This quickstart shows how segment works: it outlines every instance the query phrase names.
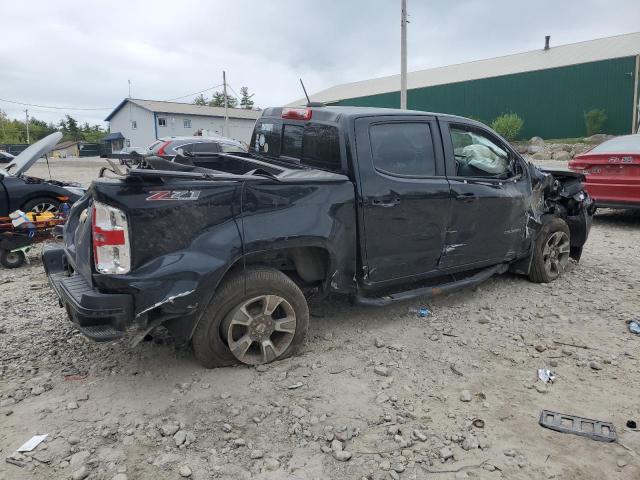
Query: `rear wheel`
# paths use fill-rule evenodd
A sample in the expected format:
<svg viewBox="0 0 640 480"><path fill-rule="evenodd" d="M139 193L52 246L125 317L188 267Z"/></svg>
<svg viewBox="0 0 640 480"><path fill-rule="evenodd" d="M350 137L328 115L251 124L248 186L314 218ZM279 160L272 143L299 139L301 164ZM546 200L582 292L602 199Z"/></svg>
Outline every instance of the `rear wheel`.
<svg viewBox="0 0 640 480"><path fill-rule="evenodd" d="M547 283L557 279L565 269L569 261L570 253L570 231L568 226L564 220L554 217L548 217L544 222L535 243L533 257L529 277L531 281L539 283Z"/></svg>
<svg viewBox="0 0 640 480"><path fill-rule="evenodd" d="M23 251L18 251L0 250L0 262L4 267L9 268L17 268L21 266L25 261L25 255Z"/></svg>
<svg viewBox="0 0 640 480"><path fill-rule="evenodd" d="M195 355L203 366L211 368L239 363L254 365L267 363L290 356L298 350L306 335L309 316L308 307L302 291L292 280L280 271L265 267L255 267L232 275L221 285L196 328L192 341Z"/></svg>
<svg viewBox="0 0 640 480"><path fill-rule="evenodd" d="M40 198L36 198L29 201L24 204L21 210L26 213L28 212L43 213L47 212L52 213L58 213L61 203L59 200L53 198L47 197L42 197Z"/></svg>

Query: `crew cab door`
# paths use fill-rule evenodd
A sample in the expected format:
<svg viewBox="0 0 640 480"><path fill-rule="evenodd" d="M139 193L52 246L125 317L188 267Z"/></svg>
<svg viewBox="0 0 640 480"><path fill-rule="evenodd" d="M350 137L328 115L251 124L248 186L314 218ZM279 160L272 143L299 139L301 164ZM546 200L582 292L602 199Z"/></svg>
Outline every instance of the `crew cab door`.
<svg viewBox="0 0 640 480"><path fill-rule="evenodd" d="M420 275L436 269L441 256L448 217L450 197L449 185L445 175L443 154L438 125L433 116L395 116L369 117L356 119L355 124L361 227L361 244L365 259L365 283L378 283Z"/></svg>
<svg viewBox="0 0 640 480"><path fill-rule="evenodd" d="M443 255L440 268L461 267L466 266L470 268L500 263L514 258L527 247L526 234L527 215L531 192L530 180L524 164L517 154L495 134L474 124L457 123L440 120L445 153L447 173L452 195L452 203Z"/></svg>

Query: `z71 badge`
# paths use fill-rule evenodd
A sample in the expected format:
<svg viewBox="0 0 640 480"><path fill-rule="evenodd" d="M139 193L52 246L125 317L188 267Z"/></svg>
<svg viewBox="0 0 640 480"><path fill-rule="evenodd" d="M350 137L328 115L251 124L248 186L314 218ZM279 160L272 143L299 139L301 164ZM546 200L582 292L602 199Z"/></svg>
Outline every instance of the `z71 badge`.
<svg viewBox="0 0 640 480"><path fill-rule="evenodd" d="M201 191L187 190L175 190L173 191L159 191L149 192L152 194L145 199L148 201L181 201L198 200Z"/></svg>

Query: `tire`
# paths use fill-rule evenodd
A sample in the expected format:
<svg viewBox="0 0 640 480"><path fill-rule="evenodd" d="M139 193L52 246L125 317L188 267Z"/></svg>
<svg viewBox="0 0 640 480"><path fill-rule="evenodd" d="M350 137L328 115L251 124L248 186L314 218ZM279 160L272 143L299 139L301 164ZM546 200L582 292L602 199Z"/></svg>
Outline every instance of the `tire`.
<svg viewBox="0 0 640 480"><path fill-rule="evenodd" d="M0 262L4 267L9 268L17 268L23 265L25 261L25 255L23 251L18 251L12 252L8 250L0 250Z"/></svg>
<svg viewBox="0 0 640 480"><path fill-rule="evenodd" d="M50 197L39 197L28 201L22 206L21 210L26 213L33 211L37 213L41 213L46 211L54 213L58 212L61 204L60 200Z"/></svg>
<svg viewBox="0 0 640 480"><path fill-rule="evenodd" d="M307 333L309 317L308 305L302 291L290 278L280 271L266 267L253 267L241 272L231 274L221 285L206 309L195 330L192 341L195 356L204 367L211 368L226 366L242 363L253 365L267 363L289 357L298 351ZM267 312L271 307L270 303L276 305L269 315ZM235 355L230 347L234 347Z"/></svg>
<svg viewBox="0 0 640 480"><path fill-rule="evenodd" d="M532 282L541 283L548 283L557 279L564 270L569 261L570 253L570 231L566 222L560 218L554 217L547 217L543 221L543 225L535 241L533 256L529 274L529 278Z"/></svg>

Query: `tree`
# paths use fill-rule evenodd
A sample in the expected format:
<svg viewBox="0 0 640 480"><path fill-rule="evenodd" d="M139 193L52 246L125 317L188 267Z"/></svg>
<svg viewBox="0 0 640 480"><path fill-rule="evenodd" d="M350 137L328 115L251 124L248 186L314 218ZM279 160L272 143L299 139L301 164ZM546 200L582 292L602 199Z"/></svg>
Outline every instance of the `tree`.
<svg viewBox="0 0 640 480"><path fill-rule="evenodd" d="M514 140L518 137L523 126L524 122L516 113L505 113L495 119L491 124L492 128L506 139L510 141Z"/></svg>
<svg viewBox="0 0 640 480"><path fill-rule="evenodd" d="M608 117L604 109L593 109L589 111L584 113L584 117L587 135L587 136L591 136L598 133L601 133Z"/></svg>
<svg viewBox="0 0 640 480"><path fill-rule="evenodd" d="M193 102L193 104L201 106L205 106L207 105L207 101L206 97L202 94L198 94L200 95L196 96Z"/></svg>
<svg viewBox="0 0 640 480"><path fill-rule="evenodd" d="M224 94L225 93L216 91L213 95L212 99L208 103L209 106L221 107L225 107ZM238 104L238 99L232 96L227 95L227 103L229 108L236 108Z"/></svg>
<svg viewBox="0 0 640 480"><path fill-rule="evenodd" d="M86 129L83 127L82 135L84 140L90 143L99 143L101 139L105 136L106 132L100 125L94 125L90 127L87 122L85 123Z"/></svg>
<svg viewBox="0 0 640 480"><path fill-rule="evenodd" d="M255 102L251 99L253 98L255 94L249 94L248 87L241 87L240 92L241 97L240 102L240 104L241 108L246 109L253 109Z"/></svg>
<svg viewBox="0 0 640 480"><path fill-rule="evenodd" d="M74 118L67 114L65 115L65 119L61 120L59 125L62 132L64 140L72 140L76 141L84 139L82 133L78 126L78 122Z"/></svg>

